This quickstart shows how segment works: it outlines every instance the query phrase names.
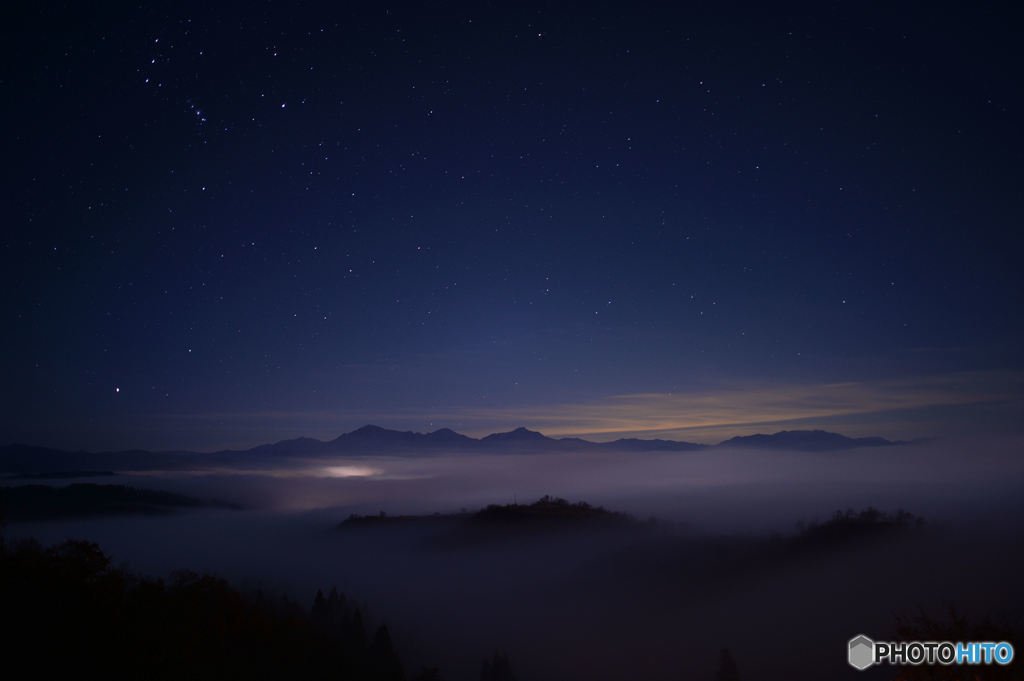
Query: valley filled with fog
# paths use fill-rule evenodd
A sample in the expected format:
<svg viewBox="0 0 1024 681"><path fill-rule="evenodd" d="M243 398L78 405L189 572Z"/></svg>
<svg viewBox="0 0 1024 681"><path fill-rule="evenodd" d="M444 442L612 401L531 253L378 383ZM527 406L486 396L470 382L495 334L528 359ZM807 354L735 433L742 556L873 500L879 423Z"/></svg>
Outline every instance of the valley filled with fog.
<svg viewBox="0 0 1024 681"><path fill-rule="evenodd" d="M921 607L940 620L951 604L970 617L1020 618L1024 601L1022 523L1024 476L1018 441L932 441L836 451L797 451L719 448L688 452L434 452L428 456L250 457L235 466L228 456L185 470L143 467L96 479L45 479L47 486L86 481L165 491L229 505L168 513L8 522L7 540L35 537L46 545L74 537L97 542L114 560L139 573L157 576L182 568L219 574L242 590L264 589L309 604L316 590L335 587L366 604L371 618L388 623L410 672L422 666L438 667L444 680L478 679L481 658L505 650L519 679L712 678L722 648L729 648L744 678L820 678L846 673L845 642L857 633L890 636L898 615L913 616ZM631 515L627 523L544 525L514 532L498 526L466 535L458 523L486 505L526 506L547 495ZM808 527L828 522L837 510L872 508L891 514L903 508L924 523L821 542L800 539ZM342 523L353 515L380 519L372 523ZM3 485L25 484L25 479L7 478Z"/></svg>

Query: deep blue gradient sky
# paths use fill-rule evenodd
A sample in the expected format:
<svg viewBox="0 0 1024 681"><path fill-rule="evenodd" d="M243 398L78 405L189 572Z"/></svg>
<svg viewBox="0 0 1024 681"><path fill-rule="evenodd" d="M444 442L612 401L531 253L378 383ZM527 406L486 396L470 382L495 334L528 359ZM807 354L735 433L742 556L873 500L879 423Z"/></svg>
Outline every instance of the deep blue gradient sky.
<svg viewBox="0 0 1024 681"><path fill-rule="evenodd" d="M651 434L703 441L797 425L912 438L955 427L1011 428L1022 413L1022 105L1019 6L969 4L943 13L928 5L742 3L725 8L610 5L441 4L424 7L260 2L230 6L180 3L36 5L4 21L0 83L4 200L0 266L3 288L1 441L90 448L239 446L301 435L330 437L368 422L417 431L449 426L474 435L525 425L552 434Z"/></svg>

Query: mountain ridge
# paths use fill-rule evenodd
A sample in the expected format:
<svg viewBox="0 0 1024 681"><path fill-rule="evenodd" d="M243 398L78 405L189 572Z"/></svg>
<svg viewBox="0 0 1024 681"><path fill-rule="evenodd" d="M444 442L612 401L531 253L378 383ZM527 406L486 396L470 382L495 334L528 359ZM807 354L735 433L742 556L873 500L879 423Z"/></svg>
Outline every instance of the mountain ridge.
<svg viewBox="0 0 1024 681"><path fill-rule="evenodd" d="M245 449L210 452L129 450L96 452L72 451L18 444L0 446L0 471L13 476L88 470L120 471L150 468L186 469L194 465L238 464L263 458L318 457L336 455L361 456L373 455L428 456L443 452L466 452L508 454L516 453L608 451L635 452L688 452L728 448L745 449L783 449L816 452L824 452L865 447L896 446L908 443L876 437L853 438L823 430L799 430L734 437L714 445L694 443L679 440L624 438L606 442L595 442L575 437L553 438L523 427L475 439L445 427L426 433L394 430L370 424L326 441L302 437L264 444Z"/></svg>
<svg viewBox="0 0 1024 681"><path fill-rule="evenodd" d="M794 449L808 451L829 451L862 447L893 446L907 444L903 441L892 441L879 437L871 437L851 438L840 434L822 430L797 430L791 431L783 430L770 435L760 434L734 437L715 445L719 447L737 447L767 449Z"/></svg>

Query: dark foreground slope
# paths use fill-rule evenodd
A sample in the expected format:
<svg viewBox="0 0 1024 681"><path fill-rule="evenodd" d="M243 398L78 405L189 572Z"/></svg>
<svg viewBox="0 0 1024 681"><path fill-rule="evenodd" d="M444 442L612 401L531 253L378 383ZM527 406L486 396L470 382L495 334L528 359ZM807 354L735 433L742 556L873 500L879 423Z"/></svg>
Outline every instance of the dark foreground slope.
<svg viewBox="0 0 1024 681"><path fill-rule="evenodd" d="M0 602L4 603L6 665L18 667L26 678L191 679L312 679L400 681L406 677L386 626L378 626L372 636L360 608L333 591L328 599L318 594L311 614L286 599L269 599L261 594L246 597L219 578L187 572L175 572L168 581L139 578L123 570L111 567L110 560L96 544L74 540L46 549L29 540L11 546L0 544Z"/></svg>

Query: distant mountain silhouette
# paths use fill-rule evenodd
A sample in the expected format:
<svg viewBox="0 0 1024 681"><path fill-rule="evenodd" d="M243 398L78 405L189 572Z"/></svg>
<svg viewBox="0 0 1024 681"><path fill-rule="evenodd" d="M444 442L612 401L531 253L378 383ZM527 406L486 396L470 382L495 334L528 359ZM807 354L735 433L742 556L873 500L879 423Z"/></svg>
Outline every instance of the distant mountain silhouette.
<svg viewBox="0 0 1024 681"><path fill-rule="evenodd" d="M460 434L449 428L442 428L428 434L432 442L446 445L454 443L464 444L473 442L473 438Z"/></svg>
<svg viewBox="0 0 1024 681"><path fill-rule="evenodd" d="M447 428L440 429L429 433L419 433L411 431L399 431L387 429L374 425L367 425L349 433L344 434L327 443L321 443L321 451L331 451L361 449L373 451L392 450L409 450L425 448L450 447L461 447L478 441Z"/></svg>
<svg viewBox="0 0 1024 681"><path fill-rule="evenodd" d="M901 441L892 441L879 437L852 438L839 434L821 430L799 430L797 431L781 431L771 435L759 434L735 437L720 443L718 447L739 447L769 449L782 449L806 451L826 451L866 447L892 446L906 444Z"/></svg>
<svg viewBox="0 0 1024 681"><path fill-rule="evenodd" d="M558 440L545 436L539 432L530 430L523 427L519 427L511 431L491 434L477 441L482 447L493 450L501 450L517 452L544 451L562 451L581 448L575 442ZM588 443L591 447L594 443Z"/></svg>
<svg viewBox="0 0 1024 681"><path fill-rule="evenodd" d="M506 432L494 433L478 439L458 433L449 428L443 428L427 433L393 430L374 425L367 425L329 441L301 438L259 446L251 449L220 453L233 455L248 453L281 456L310 456L344 454L396 454L407 455L430 454L440 451L516 452L609 450L632 451L690 451L704 449L709 445L669 440L645 440L633 438L598 443L578 438L551 438L539 432L522 427Z"/></svg>
<svg viewBox="0 0 1024 681"><path fill-rule="evenodd" d="M657 439L624 438L613 441L598 444L601 448L625 451L692 451L706 449L708 445L673 440Z"/></svg>
<svg viewBox="0 0 1024 681"><path fill-rule="evenodd" d="M554 441L539 432L530 430L524 427L519 427L514 430L507 432L495 433L482 438L481 442L510 442L514 443L535 442L543 442Z"/></svg>
<svg viewBox="0 0 1024 681"><path fill-rule="evenodd" d="M325 444L321 441L313 438L303 437L293 439L285 440L270 444L261 445L245 451L257 454L286 455L294 456L305 455L314 455L320 452Z"/></svg>
<svg viewBox="0 0 1024 681"><path fill-rule="evenodd" d="M259 461L291 457L390 455L399 456L427 456L442 453L523 453L607 451L636 452L686 452L707 449L710 445L675 440L626 438L605 442L594 442L578 438L553 438L523 427L477 439L443 428L427 433L393 430L374 425L367 425L328 441L304 437L261 445L243 450L225 450L209 453L132 450L112 452L75 452L24 445L0 446L0 471L13 476L37 476L58 477L61 472L71 473L100 471L107 474L130 470L192 470L206 467L255 465ZM821 430L791 431L735 437L713 446L810 451L828 451L854 448L902 445L907 443L877 437L853 438Z"/></svg>
<svg viewBox="0 0 1024 681"><path fill-rule="evenodd" d="M16 474L10 477L18 479L32 479L41 480L64 479L72 479L98 477L110 477L118 475L112 471L80 470L70 470L68 471L57 471L37 473L28 473Z"/></svg>
<svg viewBox="0 0 1024 681"><path fill-rule="evenodd" d="M233 453L267 453L291 455L306 455L348 453L416 452L435 449L478 451L496 450L553 451L617 450L622 451L693 451L707 449L710 445L675 440L627 438L606 442L595 442L578 438L552 438L524 427L505 432L494 433L479 439L470 437L446 428L427 433L393 430L374 425L367 425L327 442L306 438L283 441ZM766 448L823 450L906 444L878 437L850 438L836 433L814 430L810 431L783 431L770 435L741 436L725 441L716 446L744 446Z"/></svg>
<svg viewBox="0 0 1024 681"><path fill-rule="evenodd" d="M223 453L157 452L142 450L130 450L107 452L70 451L19 444L0 447L0 471L14 477L63 477L58 474L69 472L102 472L110 474L133 470L191 470L199 466L223 463L237 458Z"/></svg>

